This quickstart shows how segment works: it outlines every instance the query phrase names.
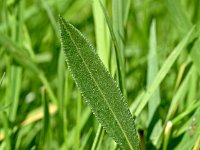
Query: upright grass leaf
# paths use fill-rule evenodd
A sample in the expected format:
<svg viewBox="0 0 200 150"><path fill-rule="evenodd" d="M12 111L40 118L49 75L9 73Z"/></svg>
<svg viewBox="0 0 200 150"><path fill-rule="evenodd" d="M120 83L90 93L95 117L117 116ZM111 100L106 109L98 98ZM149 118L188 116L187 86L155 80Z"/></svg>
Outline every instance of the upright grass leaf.
<svg viewBox="0 0 200 150"><path fill-rule="evenodd" d="M147 81L147 90L151 85L153 80L158 72L158 63L157 58L158 60L157 53L157 45L156 28L156 21L154 20L153 19L150 30L149 43L148 61ZM148 123L147 121L148 127L152 121L154 115L160 103L160 94L159 85L157 89L155 92L150 98L148 104ZM162 126L161 119L159 119L155 124L155 125L152 130L152 132L150 129L150 138L153 144L156 146L156 143L159 141L158 136L159 138L158 134L162 132Z"/></svg>
<svg viewBox="0 0 200 150"><path fill-rule="evenodd" d="M163 133L164 127L162 125L162 121L163 120L159 119L154 126L153 130L150 137L151 140L153 145L158 149L159 149L162 143Z"/></svg>
<svg viewBox="0 0 200 150"><path fill-rule="evenodd" d="M156 37L156 24L155 20L154 20L151 25L150 35L149 42L149 49L148 60L147 83L147 89L149 88L156 75L158 72L157 51ZM158 88L155 92L151 97L149 100L148 107L148 123L149 125L157 108L160 103L160 98L159 85Z"/></svg>
<svg viewBox="0 0 200 150"><path fill-rule="evenodd" d="M91 127L90 129L85 136L85 137L82 143L80 150L84 150L87 143L92 132L92 131Z"/></svg>
<svg viewBox="0 0 200 150"><path fill-rule="evenodd" d="M99 56L106 67L108 70L109 66L109 62L110 46L110 40L109 31L105 20L104 15L102 11L101 6L99 2L99 1L95 0L93 2L93 12L95 27L95 37L96 41L97 49ZM105 4L105 0L100 1L102 2L104 4Z"/></svg>
<svg viewBox="0 0 200 150"><path fill-rule="evenodd" d="M104 132L104 131L101 125L99 124L97 132L93 143L92 148L91 150L97 150L98 147L100 142L101 142L101 137L103 136Z"/></svg>
<svg viewBox="0 0 200 150"><path fill-rule="evenodd" d="M13 61L12 57L10 57L8 56L6 68L7 73L6 92L6 103L11 105L8 108L9 116L9 120L13 122L16 118L16 115L18 106L19 96L21 85L21 79L22 69L19 65L18 67L14 66L12 61ZM18 6L17 4L15 15L11 15L11 19L13 20L13 25L11 28L11 33L10 38L18 44L21 45L21 33L22 21L21 23L22 15L20 10L22 2L21 4L21 1ZM18 26L16 25L19 24ZM17 18L18 16L18 20Z"/></svg>
<svg viewBox="0 0 200 150"><path fill-rule="evenodd" d="M194 64L196 67L196 69L199 75L200 75L200 67L199 69L200 62L200 58L199 60L200 53L199 49L200 45L200 36L199 36L192 49L190 53L190 55Z"/></svg>
<svg viewBox="0 0 200 150"><path fill-rule="evenodd" d="M76 114L77 112L76 117L77 115L76 119L77 117L76 122L76 149L80 149L80 143L81 131L80 124L81 110L81 96L80 92L78 92L77 103L77 109L75 110L77 110Z"/></svg>
<svg viewBox="0 0 200 150"><path fill-rule="evenodd" d="M65 105L64 91L65 81L65 69L64 71L65 66L64 64L65 60L64 55L62 49L59 54L58 63L58 81L57 88L58 106L58 117L57 121L59 122L58 126L59 136L59 140L63 142L65 132L64 128L64 112L66 108ZM51 25L57 37L59 38L59 31L57 25L57 23L50 6L49 5L48 1L45 0L41 0L41 1L43 5L44 10L45 10L48 17L51 23Z"/></svg>
<svg viewBox="0 0 200 150"><path fill-rule="evenodd" d="M115 33L110 20L106 11L106 10L101 1L99 1L101 5L106 21L107 24L110 32L111 38L113 42L115 50L116 55L117 71L118 71L119 85L120 89L123 90L123 94L126 94L125 87L125 79L124 81L125 77L124 78L125 73L124 75L125 70L124 70L125 68L123 64L124 64L123 61L123 56L120 54L122 53L120 47L119 43L118 45L117 36L116 37Z"/></svg>
<svg viewBox="0 0 200 150"><path fill-rule="evenodd" d="M197 98L196 93L197 93L198 85L198 73L196 68L194 66L193 68L191 78L189 84L188 94L187 99L187 103L188 105L192 103L195 98Z"/></svg>
<svg viewBox="0 0 200 150"><path fill-rule="evenodd" d="M15 121L16 118L18 105L19 101L19 97L21 86L22 70L22 68L21 67L13 66L12 65L11 69L10 82L9 102L11 105L10 109L9 110L9 116L11 121Z"/></svg>
<svg viewBox="0 0 200 150"><path fill-rule="evenodd" d="M120 0L115 0L113 1L112 2L112 13L113 33L114 31L113 35L115 35L117 43L118 43L119 47L120 48L115 50L119 51L119 55L115 55L117 56L116 59L119 60L121 59L120 63L121 69L118 69L118 71L121 76L121 80L118 81L122 82L118 84L123 86L120 87L122 92L125 96L126 98L126 93L125 76L125 57L124 59L125 54L123 53L125 53L124 48L125 50L124 42L125 38L124 33L124 15L123 13L125 12L124 8L125 2ZM107 18L107 22L108 24L108 20ZM111 30L110 31L111 33Z"/></svg>
<svg viewBox="0 0 200 150"><path fill-rule="evenodd" d="M43 122L43 126L42 133L40 138L41 140L40 139L40 143L39 147L42 149L44 149L48 148L51 135L50 137L50 119L49 110L48 99L47 101L45 94L46 96L46 93L45 88L42 88L41 91L43 108L43 116L44 114Z"/></svg>
<svg viewBox="0 0 200 150"><path fill-rule="evenodd" d="M118 0L114 0L116 1L112 1L112 12L113 30L116 37L117 42L119 46L119 52L122 60L121 65L124 65L124 42L123 44L124 38L124 20L123 16L124 8L123 10L124 5L124 1Z"/></svg>
<svg viewBox="0 0 200 150"><path fill-rule="evenodd" d="M166 75L169 71L175 61L191 38L194 32L194 26L187 34L184 38L177 46L172 52L164 63L163 65L157 74L153 82L147 91L138 107L135 113L136 116L138 116L143 109L147 103L149 99L156 90Z"/></svg>
<svg viewBox="0 0 200 150"><path fill-rule="evenodd" d="M81 92L85 100L90 107L92 111L102 125L110 136L124 149L140 149L137 133L135 127L134 121L129 110L126 102L119 89L117 85L103 65L103 64L97 54L96 54L94 49L81 33L70 24L65 21L61 16L59 20L61 32L61 36L62 46L65 52L66 59L69 69L71 72L75 81Z"/></svg>
<svg viewBox="0 0 200 150"><path fill-rule="evenodd" d="M199 12L200 5L200 1L199 0L195 0L195 6L194 4L193 14L192 21L197 24L198 27L200 24L200 10Z"/></svg>

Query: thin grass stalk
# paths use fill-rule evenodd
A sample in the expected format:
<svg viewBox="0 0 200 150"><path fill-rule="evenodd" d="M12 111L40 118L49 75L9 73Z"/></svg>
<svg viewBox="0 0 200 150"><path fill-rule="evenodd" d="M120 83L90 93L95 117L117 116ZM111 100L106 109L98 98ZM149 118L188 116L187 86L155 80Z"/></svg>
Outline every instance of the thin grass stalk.
<svg viewBox="0 0 200 150"><path fill-rule="evenodd" d="M98 150L100 143L101 143L104 132L104 130L100 124L99 124L96 135L95 136L94 142L93 142L91 150Z"/></svg>

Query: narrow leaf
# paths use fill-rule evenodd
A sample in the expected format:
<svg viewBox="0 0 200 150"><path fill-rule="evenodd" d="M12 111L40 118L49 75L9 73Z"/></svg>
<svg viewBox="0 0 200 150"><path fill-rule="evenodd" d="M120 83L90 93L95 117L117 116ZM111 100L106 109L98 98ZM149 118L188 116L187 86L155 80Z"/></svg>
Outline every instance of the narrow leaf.
<svg viewBox="0 0 200 150"><path fill-rule="evenodd" d="M140 149L138 138L135 127L134 120L132 117L124 98L121 93L116 83L111 76L104 66L94 49L85 37L76 29L72 25L67 23L61 16L59 20L61 31L61 38L62 46L64 50L68 67L71 73L85 100L98 120L102 125L109 135L124 149Z"/></svg>
<svg viewBox="0 0 200 150"><path fill-rule="evenodd" d="M155 20L154 20L151 25L150 36L149 41L149 45L148 62L147 80L147 89L149 88L156 75L158 72L157 51L156 42L156 24ZM159 85L158 87L154 94L150 97L148 105L148 123L149 125L152 120L153 116L156 110L160 103L160 96Z"/></svg>
<svg viewBox="0 0 200 150"><path fill-rule="evenodd" d="M9 118L11 121L15 121L17 113L18 106L19 100L20 91L21 87L22 70L22 69L23 68L19 67L13 65L11 68L10 75L10 88L8 89L9 91L9 97L8 97L10 102L8 102L12 105L9 108Z"/></svg>
<svg viewBox="0 0 200 150"><path fill-rule="evenodd" d="M164 63L163 65L155 77L155 78L151 85L144 96L135 113L135 114L137 117L146 105L149 99L154 93L157 89L160 84L167 74L178 57L187 44L191 39L194 32L194 26L186 35L184 38L171 53Z"/></svg>
<svg viewBox="0 0 200 150"><path fill-rule="evenodd" d="M199 60L200 53L199 49L200 45L200 38L199 36L193 47L190 53L191 58L197 70L197 71L199 74L200 76L200 67L199 69L200 62L200 58Z"/></svg>
<svg viewBox="0 0 200 150"><path fill-rule="evenodd" d="M102 61L106 67L107 68L109 68L109 64L110 50L110 37L109 30L104 17L103 11L99 2L99 1L94 0L96 1L93 1L93 14L94 18L95 32L95 36L97 48L98 54ZM105 0L100 1L105 5Z"/></svg>
<svg viewBox="0 0 200 150"><path fill-rule="evenodd" d="M101 5L101 7L103 11L106 21L106 22L108 26L108 28L110 32L111 38L113 42L116 55L117 70L118 72L119 86L123 93L124 94L126 94L125 87L125 82L124 78L125 80L124 74L125 76L124 71L125 73L123 62L122 51L120 49L120 44L118 42L116 34L114 31L114 28L113 28L110 20L107 13L105 8L101 2L102 1L99 1Z"/></svg>

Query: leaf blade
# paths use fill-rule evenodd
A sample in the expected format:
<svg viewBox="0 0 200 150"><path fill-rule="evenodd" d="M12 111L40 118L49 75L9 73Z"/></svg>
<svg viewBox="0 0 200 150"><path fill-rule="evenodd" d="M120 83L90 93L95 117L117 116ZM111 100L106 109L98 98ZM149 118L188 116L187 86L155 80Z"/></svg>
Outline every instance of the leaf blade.
<svg viewBox="0 0 200 150"><path fill-rule="evenodd" d="M60 16L61 39L62 45L65 52L66 60L70 71L85 100L98 120L106 130L109 135L124 149L139 149L139 144L134 122L124 98L121 93L116 83L112 78L108 71L106 70L97 54L95 53L94 49L78 30L68 23Z"/></svg>
<svg viewBox="0 0 200 150"><path fill-rule="evenodd" d="M176 60L182 51L185 47L188 42L192 37L193 36L195 27L193 26L190 30L182 40L174 49L168 57L155 77L155 78L151 85L145 94L135 113L135 116L138 116L146 105L149 100L149 99L156 90L165 77Z"/></svg>

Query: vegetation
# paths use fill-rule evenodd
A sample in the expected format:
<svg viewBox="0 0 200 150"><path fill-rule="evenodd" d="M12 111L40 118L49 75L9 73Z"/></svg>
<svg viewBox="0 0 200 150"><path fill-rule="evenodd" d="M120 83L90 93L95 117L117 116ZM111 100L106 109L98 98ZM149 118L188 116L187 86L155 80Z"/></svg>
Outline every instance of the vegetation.
<svg viewBox="0 0 200 150"><path fill-rule="evenodd" d="M119 149L155 149L198 150L200 146L200 104L199 97L200 53L199 49L200 45L200 0L194 0L131 0L110 0L59 0L55 1L49 0L19 0L1 0L0 5L0 138L0 149L82 149L102 150Z"/></svg>

